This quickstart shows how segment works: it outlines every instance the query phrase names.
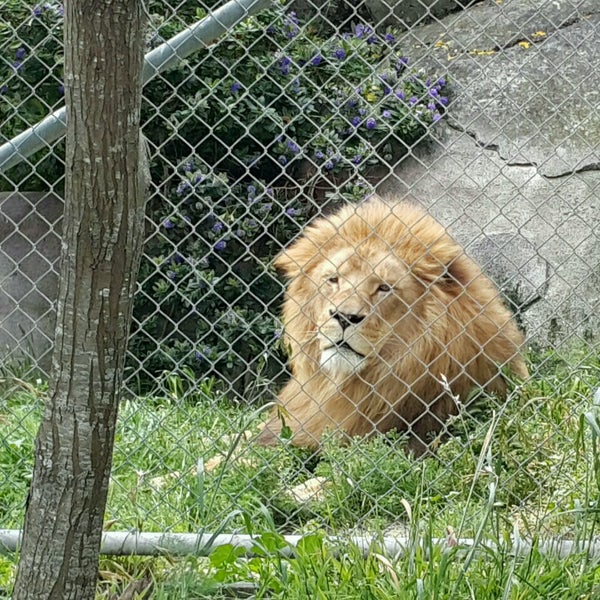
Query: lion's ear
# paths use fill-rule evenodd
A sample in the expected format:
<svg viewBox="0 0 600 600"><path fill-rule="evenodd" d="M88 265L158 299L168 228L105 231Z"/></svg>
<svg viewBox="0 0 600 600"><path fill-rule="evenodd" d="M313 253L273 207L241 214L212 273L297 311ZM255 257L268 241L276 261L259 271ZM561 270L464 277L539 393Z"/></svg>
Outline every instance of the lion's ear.
<svg viewBox="0 0 600 600"><path fill-rule="evenodd" d="M462 253L453 255L449 253L445 256L438 252L434 255L430 253L423 255L416 263L413 267L414 272L420 280L429 285L435 285L439 286L447 291L458 290L468 285L479 273L477 266L467 257Z"/></svg>
<svg viewBox="0 0 600 600"><path fill-rule="evenodd" d="M462 288L466 287L481 274L475 262L463 253L461 253L446 264L444 272L440 282L441 284L450 286L457 285Z"/></svg>

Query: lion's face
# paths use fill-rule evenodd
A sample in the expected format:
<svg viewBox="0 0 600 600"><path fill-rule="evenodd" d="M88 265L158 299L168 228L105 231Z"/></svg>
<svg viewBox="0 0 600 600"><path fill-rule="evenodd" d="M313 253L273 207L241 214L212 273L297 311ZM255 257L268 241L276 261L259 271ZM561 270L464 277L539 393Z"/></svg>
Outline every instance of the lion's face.
<svg viewBox="0 0 600 600"><path fill-rule="evenodd" d="M342 249L318 264L310 276L317 292L307 297L303 313L313 315L315 326L315 333L318 343L320 366L336 379L367 369L370 361L393 355L398 358L404 353L418 327L419 315L418 307L424 288L399 259L383 248L369 248L362 251L353 247Z"/></svg>

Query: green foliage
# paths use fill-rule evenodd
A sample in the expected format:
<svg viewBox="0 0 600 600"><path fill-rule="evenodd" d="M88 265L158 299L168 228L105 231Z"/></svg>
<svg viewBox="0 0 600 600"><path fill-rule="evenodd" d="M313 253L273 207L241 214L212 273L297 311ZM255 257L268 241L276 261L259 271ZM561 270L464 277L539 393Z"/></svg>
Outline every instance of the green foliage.
<svg viewBox="0 0 600 600"><path fill-rule="evenodd" d="M60 107L63 102L62 67L63 63L62 34L63 9L61 4L55 0L34 5L18 0L9 0L0 4L0 144L9 140ZM42 150L28 160L37 167L33 173L29 164L22 164L12 169L9 176L0 175L0 190L13 190L16 182L26 182L24 188L30 190L44 190L62 178L63 167L62 158L62 144L58 144L55 150L58 154L54 157L49 150Z"/></svg>
<svg viewBox="0 0 600 600"><path fill-rule="evenodd" d="M259 371L268 379L281 372L284 356L274 348L279 327L276 319L282 286L268 267L273 258L319 207L299 194L299 183L324 181L326 189L345 182L347 196L355 199L367 196L368 188L360 178L370 167L397 159L441 118L447 102L444 79L409 71L407 58L398 51L393 32L377 33L361 22L348 32L325 38L280 5L243 22L217 43L155 78L146 86L143 107L143 131L154 149L151 174L160 193L150 201L148 239L139 279L142 291L136 297L132 368L143 384L163 372L190 367L198 376L215 376L237 392L247 394ZM34 124L62 102L62 6L55 1L30 7L13 0L0 7L0 136L5 140ZM188 1L174 8L162 2L149 3L151 26L147 41L149 50L207 14L205 8ZM35 174L23 165L12 170L0 184L6 189L41 189L62 181L61 146L53 157L42 151ZM273 358L265 362L265 351Z"/></svg>
<svg viewBox="0 0 600 600"><path fill-rule="evenodd" d="M333 435L318 455L283 443L273 448L258 448L251 442L262 416L226 402L212 381L194 382L191 370L184 378L170 373L162 380L163 394L122 401L105 522L113 530L249 533L255 536L254 557L247 557L232 546L225 546L206 556L186 559L105 559L101 598L108 598L151 569L156 598L219 597L239 591L231 585L250 586L255 597L308 598L576 598L596 597L600 583L595 564L578 555L560 560L537 551L535 539L557 536L577 541L593 540L597 530L600 487L598 460L598 387L600 383L600 361L589 349L566 356L539 355L543 376L534 364L532 380L516 389L505 405L487 398L487 413L461 414L452 425L453 437L441 444L433 457L417 459L405 455L403 437L392 434L341 446ZM11 528L20 526L33 455L33 442L46 387L5 377L0 405L0 526ZM373 534L375 544L367 557L353 544L328 541L329 535ZM404 553L390 556L379 543L382 532L408 539ZM10 588L14 572L14 559L0 559L0 596ZM515 532L534 541L533 551L520 557L511 552L510 541ZM302 500L292 491L319 476L326 482L311 496ZM434 544L449 534L476 540L471 548ZM294 553L282 533L308 534Z"/></svg>
<svg viewBox="0 0 600 600"><path fill-rule="evenodd" d="M277 349L279 325L276 319L283 286L268 267L274 257L297 233L318 207L298 194L296 183L309 173L325 180L335 176L347 181L346 194L353 199L365 197L369 189L355 180L368 166L395 159L440 118L446 102L443 79L428 80L407 70L407 59L395 52L391 32L382 38L364 25L357 26L353 33L325 39L299 24L294 14L279 9L246 20L210 51L198 53L192 68L188 63L168 72L146 90L144 133L160 148L161 160L155 163L154 173L165 173L165 164L179 164L179 175L168 177L161 197L151 204L150 218L159 227L150 234L141 271L142 292L136 299L135 317L140 325L131 345L134 355L143 359L144 371L154 374L188 365L200 376L212 375L226 382L225 388L250 397L249 387L260 375L270 379L281 373L285 357Z"/></svg>

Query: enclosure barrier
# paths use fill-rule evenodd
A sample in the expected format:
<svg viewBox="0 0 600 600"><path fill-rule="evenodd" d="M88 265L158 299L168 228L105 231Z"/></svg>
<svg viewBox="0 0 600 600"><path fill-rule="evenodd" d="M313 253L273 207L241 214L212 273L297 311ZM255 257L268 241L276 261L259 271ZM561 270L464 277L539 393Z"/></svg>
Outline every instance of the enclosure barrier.
<svg viewBox="0 0 600 600"><path fill-rule="evenodd" d="M430 2L408 23L403 1L315 2L296 0L286 7L262 0L179 2L152 2L144 74L143 134L149 141L152 182L146 222L147 240L140 270L116 440L102 551L107 554L185 554L230 543L251 553L256 537L231 532L281 531L290 551L308 529L320 529L332 544L356 543L365 555L374 545L392 554L410 552L413 527L423 522L438 548L490 549L521 555L531 551L564 558L583 553L598 559L597 509L600 498L600 392L599 332L600 214L598 91L600 87L600 4L595 0L531 1L475 2L456 12L457 2ZM312 223L347 203L359 203L374 193L418 204L442 225L493 281L526 339L522 349L530 375L510 384L507 400L494 395L456 399L456 413L425 459L405 454L403 437L391 433L341 444L326 435L319 452L293 447L283 426L273 448L256 444L267 417L254 409L274 400L291 377L281 313L286 277L273 264L294 271L280 256ZM16 552L30 477L35 436L47 390L47 373L35 368L40 346L23 342L24 331L43 332L50 345L61 241L63 167L59 140L65 129L62 92L60 3L53 0L14 15L0 6L0 21L8 23L0 40L0 345L12 338L30 361L0 364L0 553ZM461 274L447 265L438 282L451 288ZM178 534L173 531L219 531L219 535ZM334 273L322 285L339 285ZM197 8L209 11L198 23Z"/></svg>

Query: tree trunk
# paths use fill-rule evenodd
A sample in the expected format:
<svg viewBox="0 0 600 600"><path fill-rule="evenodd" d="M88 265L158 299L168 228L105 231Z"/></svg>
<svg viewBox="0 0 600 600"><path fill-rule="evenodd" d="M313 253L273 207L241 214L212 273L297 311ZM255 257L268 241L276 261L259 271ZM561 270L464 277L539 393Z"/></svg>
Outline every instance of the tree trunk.
<svg viewBox="0 0 600 600"><path fill-rule="evenodd" d="M65 2L65 79L67 114L66 181L60 289L57 308L57 323L50 392L36 443L34 472L28 502L21 555L13 599L93 600L95 593L101 535L111 465L113 441L135 282L141 253L147 174L140 132L141 78L145 30L144 10L140 0L72 0Z"/></svg>

